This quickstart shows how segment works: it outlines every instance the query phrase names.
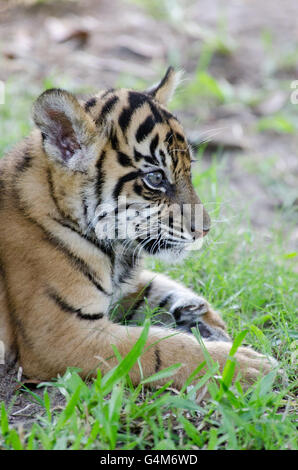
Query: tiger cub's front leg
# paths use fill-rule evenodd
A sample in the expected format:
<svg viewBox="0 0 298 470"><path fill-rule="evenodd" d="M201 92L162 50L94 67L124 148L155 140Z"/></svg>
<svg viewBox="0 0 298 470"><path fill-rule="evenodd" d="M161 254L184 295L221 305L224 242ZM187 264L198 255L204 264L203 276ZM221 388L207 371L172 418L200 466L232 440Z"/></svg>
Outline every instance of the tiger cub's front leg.
<svg viewBox="0 0 298 470"><path fill-rule="evenodd" d="M212 341L230 341L230 337L227 333L225 324L219 315L213 311L209 304L206 300L182 285L170 279L163 275L144 270L142 271L139 279L138 290L135 298L126 299L130 310L129 319L134 322L140 319L140 310L144 308L146 297L149 308L161 310L166 314L160 313L156 315L157 322L173 326L173 322L176 327L189 333L193 327L198 327L202 337Z"/></svg>

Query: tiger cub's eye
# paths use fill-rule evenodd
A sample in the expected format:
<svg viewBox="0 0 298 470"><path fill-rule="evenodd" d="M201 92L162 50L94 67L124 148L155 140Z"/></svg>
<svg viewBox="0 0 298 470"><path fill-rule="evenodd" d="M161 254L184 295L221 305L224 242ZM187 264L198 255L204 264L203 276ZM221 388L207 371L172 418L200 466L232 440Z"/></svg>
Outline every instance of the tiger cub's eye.
<svg viewBox="0 0 298 470"><path fill-rule="evenodd" d="M164 179L164 176L162 171L157 171L149 173L145 176L144 180L149 186L156 187L160 186Z"/></svg>

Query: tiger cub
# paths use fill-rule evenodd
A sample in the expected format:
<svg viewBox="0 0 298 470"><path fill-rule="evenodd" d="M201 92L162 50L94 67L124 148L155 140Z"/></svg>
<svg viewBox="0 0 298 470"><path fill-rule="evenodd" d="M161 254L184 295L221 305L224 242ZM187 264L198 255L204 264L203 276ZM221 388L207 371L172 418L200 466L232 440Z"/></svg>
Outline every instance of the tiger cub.
<svg viewBox="0 0 298 470"><path fill-rule="evenodd" d="M189 289L163 275L143 269L143 255L163 256L175 260L188 252L193 243L200 243L210 228L210 219L192 185L190 150L180 123L166 108L179 78L171 66L161 82L145 92L124 89L101 91L82 105L70 92L54 88L43 93L34 104L33 115L36 130L0 162L0 323L1 339L5 346L5 361L8 367L18 361L27 377L45 380L64 373L68 366L80 368L83 378L100 368L104 374L117 364L113 347L124 357L131 349L141 334L140 313L147 306L160 312L159 321L150 328L146 346L141 357L142 377L147 377L175 363L183 363L173 378L175 387L181 387L189 375L204 359L203 349L191 333L191 328L198 326L208 353L222 368L229 355L231 341L223 321L204 299ZM235 357L244 381L254 381L260 372L267 373L273 365L271 360L247 347L240 347ZM134 365L130 377L135 385L141 380L140 366ZM201 216L195 216L197 207Z"/></svg>

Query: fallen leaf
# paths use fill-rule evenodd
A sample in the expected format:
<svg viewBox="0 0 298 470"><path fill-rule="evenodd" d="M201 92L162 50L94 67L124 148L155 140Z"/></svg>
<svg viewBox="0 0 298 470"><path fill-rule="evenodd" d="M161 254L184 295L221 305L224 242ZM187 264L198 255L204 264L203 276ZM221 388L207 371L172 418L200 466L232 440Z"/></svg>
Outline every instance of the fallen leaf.
<svg viewBox="0 0 298 470"><path fill-rule="evenodd" d="M75 41L79 47L84 46L87 42L89 38L90 34L90 21L88 22L89 28L82 26L82 22L74 21L63 21L56 18L51 17L46 19L45 25L51 37L55 42L60 43L64 43L70 41ZM77 25L80 24L80 27Z"/></svg>
<svg viewBox="0 0 298 470"><path fill-rule="evenodd" d="M159 59L165 57L166 52L164 47L160 44L154 44L149 42L142 39L136 40L135 36L123 35L119 35L113 46L113 49L118 49L121 54L126 55L130 55L135 56L140 59Z"/></svg>

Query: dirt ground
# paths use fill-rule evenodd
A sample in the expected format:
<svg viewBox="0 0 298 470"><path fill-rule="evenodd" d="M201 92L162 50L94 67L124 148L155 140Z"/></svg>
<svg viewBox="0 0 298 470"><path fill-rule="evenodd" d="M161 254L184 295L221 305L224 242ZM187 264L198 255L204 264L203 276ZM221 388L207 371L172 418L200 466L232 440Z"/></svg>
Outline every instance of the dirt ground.
<svg viewBox="0 0 298 470"><path fill-rule="evenodd" d="M61 77L61 84L66 76L69 81L68 88L95 90L116 85L119 81L132 84L156 82L170 63L179 64L185 71L185 84L190 82L204 50L204 44L219 43L212 57L209 70L215 78L228 84L240 95L264 92L258 103L245 104L243 99L235 104L223 104L202 114L199 99L189 108L185 107L178 113L191 139L197 143L208 138L209 157L213 149L219 149L226 160L225 174L229 174L232 194L237 194L236 204L247 206L254 226L258 231L268 234L276 219L276 214L284 211L283 224L292 226L298 199L297 189L298 181L297 135L293 133L267 132L255 132L258 121L286 108L293 115L296 110L290 103L291 81L298 79L298 0L284 0L278 3L267 0L189 0L172 2L173 6L167 13L157 10L151 15L133 2L117 0L101 0L42 2L27 6L4 0L0 0L0 81L17 80L24 91L33 84L41 92L46 77ZM16 386L17 369L6 375L0 365L0 399L11 404L11 422L31 422L41 408L29 402L26 394L20 394L11 402ZM288 252L297 249L298 226L286 231ZM258 167L268 164L268 181L259 176ZM202 162L203 167L209 164L208 151ZM57 395L55 403L59 406L64 400Z"/></svg>

